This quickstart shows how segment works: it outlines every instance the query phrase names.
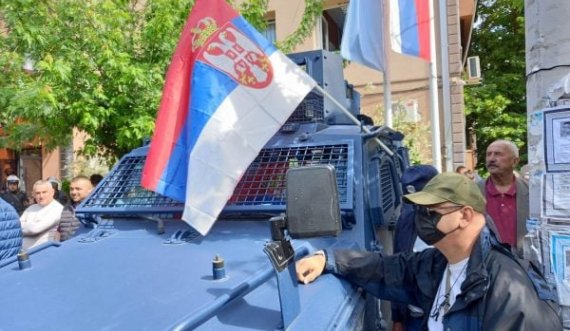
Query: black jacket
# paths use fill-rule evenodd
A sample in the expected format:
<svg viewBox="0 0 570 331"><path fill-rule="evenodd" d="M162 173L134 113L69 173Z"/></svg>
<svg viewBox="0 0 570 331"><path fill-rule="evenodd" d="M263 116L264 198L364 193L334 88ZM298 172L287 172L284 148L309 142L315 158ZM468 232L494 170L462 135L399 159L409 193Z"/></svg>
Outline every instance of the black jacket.
<svg viewBox="0 0 570 331"><path fill-rule="evenodd" d="M555 293L538 270L513 256L509 249L501 245L486 227L474 247L467 266L466 279L461 285L461 292L443 320L445 330L461 331L484 330L542 331L563 330ZM447 264L446 258L436 249L431 248L418 253L400 254L384 257L377 252L346 250L327 251L327 271L335 273L368 291L379 298L417 306L423 309L423 328L427 331L427 323L438 288Z"/></svg>
<svg viewBox="0 0 570 331"><path fill-rule="evenodd" d="M7 191L1 194L0 193L0 197L13 206L16 211L20 216L23 212L26 206L26 202L27 198L26 194L20 191L14 193Z"/></svg>

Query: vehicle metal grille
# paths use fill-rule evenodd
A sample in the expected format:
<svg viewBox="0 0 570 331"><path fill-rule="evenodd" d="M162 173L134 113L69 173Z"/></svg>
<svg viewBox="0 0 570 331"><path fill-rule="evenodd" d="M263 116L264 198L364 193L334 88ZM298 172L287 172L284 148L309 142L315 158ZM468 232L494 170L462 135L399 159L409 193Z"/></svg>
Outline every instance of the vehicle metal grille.
<svg viewBox="0 0 570 331"><path fill-rule="evenodd" d="M390 166L390 162L382 162L380 169L380 178L381 180L380 187L382 194L382 207L385 217L395 205L395 198L394 194L396 188L393 185L392 175Z"/></svg>
<svg viewBox="0 0 570 331"><path fill-rule="evenodd" d="M286 123L305 123L324 122L324 102L323 97L314 92L310 92L305 98L299 105L288 119Z"/></svg>
<svg viewBox="0 0 570 331"><path fill-rule="evenodd" d="M177 201L145 189L140 186L140 181L146 156L125 156L115 167L97 188L93 194L82 203L82 209L94 208L108 210L121 210L133 212L139 210L146 212L150 212L150 208L157 212L156 207L165 208L171 211L180 211L183 207L183 203Z"/></svg>
<svg viewBox="0 0 570 331"><path fill-rule="evenodd" d="M285 179L287 170L291 167L306 166L314 164L330 164L336 167L337 181L341 204L348 201L348 188L349 184L348 173L350 156L351 152L347 143L337 145L319 145L263 149L249 167L238 184L233 195L228 202L227 206L250 206L249 210L254 210L259 206L284 206L286 202ZM125 156L104 179L92 194L78 207L78 212L86 213L125 214L149 214L169 212L173 213L182 212L184 205L183 203L145 189L139 185L146 156L141 154L134 156Z"/></svg>
<svg viewBox="0 0 570 331"><path fill-rule="evenodd" d="M349 148L347 144L329 145L306 146L263 149L249 167L236 188L232 197L227 204L240 206L249 205L285 205L286 188L285 187L286 173L289 168L319 164L329 164L335 166L340 204L347 203Z"/></svg>

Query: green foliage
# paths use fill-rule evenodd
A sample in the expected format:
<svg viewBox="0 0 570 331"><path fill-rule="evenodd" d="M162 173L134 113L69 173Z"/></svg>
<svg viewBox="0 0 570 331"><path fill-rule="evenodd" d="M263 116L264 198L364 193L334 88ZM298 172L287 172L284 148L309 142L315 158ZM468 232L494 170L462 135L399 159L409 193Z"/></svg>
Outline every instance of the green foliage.
<svg viewBox="0 0 570 331"><path fill-rule="evenodd" d="M63 179L61 183L61 191L65 193L68 197L70 194L70 181L67 179Z"/></svg>
<svg viewBox="0 0 570 331"><path fill-rule="evenodd" d="M294 32L282 41L277 43L277 47L285 53L292 52L295 46L302 42L310 35L314 28L316 20L320 18L323 10L323 4L324 0L304 0L305 10L300 24ZM260 31L264 30L266 26L266 16L269 0L249 0L249 1L242 3L239 8L241 15L249 21L254 27ZM231 3L233 1L227 1Z"/></svg>
<svg viewBox="0 0 570 331"><path fill-rule="evenodd" d="M86 155L101 155L111 161L141 144L143 139L151 136L164 82L164 76L184 23L194 0L45 0L41 1L21 0L1 0L0 5L0 21L5 22L0 33L0 121L8 135L0 137L0 147L21 148L24 141L41 142L47 149L68 145L74 127L90 135L82 152ZM307 36L322 8L322 0L307 0L306 10L300 28L283 42L284 50L288 51ZM241 5L244 16L259 29L263 29L268 0L249 0ZM34 60L33 73L22 70L27 60Z"/></svg>
<svg viewBox="0 0 570 331"><path fill-rule="evenodd" d="M18 149L22 141L37 139L48 148L64 145L70 138L74 127L89 134L85 149L86 154L106 153L111 159L141 145L142 139L151 134L162 87L164 73L191 1L150 0L145 8L136 1L85 1L63 0L44 1L4 0L0 8L8 29L7 33L1 40L0 64L5 74L1 78L0 109L9 117L6 124L7 134L0 144ZM33 72L24 72L22 67L27 58L34 60Z"/></svg>
<svg viewBox="0 0 570 331"><path fill-rule="evenodd" d="M525 50L524 4L522 0L484 0L478 2L477 11L477 22L474 29L471 54L480 56L482 76L481 84L476 86L466 86L465 91L465 102L467 122L467 126L474 128L477 138L477 154L478 166L479 170L484 170L485 152L486 146L496 139L509 139L516 143L521 150L522 164L526 163L527 154L526 149L527 132L526 115Z"/></svg>
<svg viewBox="0 0 570 331"><path fill-rule="evenodd" d="M266 26L266 20L265 16L267 12L267 8L269 0L250 0L250 1L242 3L239 9L241 15L251 24L259 31L263 31Z"/></svg>
<svg viewBox="0 0 570 331"><path fill-rule="evenodd" d="M323 9L323 4L324 0L305 0L305 10L300 24L296 31L290 35L283 41L278 43L277 45L283 52L288 53L292 51L294 47L303 41L312 31L315 25L316 20L321 16Z"/></svg>

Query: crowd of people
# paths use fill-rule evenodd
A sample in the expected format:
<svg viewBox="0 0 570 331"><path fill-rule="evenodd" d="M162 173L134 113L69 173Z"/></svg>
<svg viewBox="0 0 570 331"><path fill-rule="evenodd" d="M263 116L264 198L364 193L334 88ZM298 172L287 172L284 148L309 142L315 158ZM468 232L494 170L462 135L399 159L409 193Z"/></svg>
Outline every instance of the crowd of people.
<svg viewBox="0 0 570 331"><path fill-rule="evenodd" d="M72 178L69 184L69 196L62 188L62 183L55 177L49 177L45 180L39 180L34 183L30 197L25 192L20 180L17 175L11 174L6 177L4 190L0 191L0 239L0 260L13 256L21 249L26 250L37 246L49 241L64 241L72 238L80 227L80 223L75 214L75 209L91 192L102 179L102 175L92 175L91 178L82 175Z"/></svg>
<svg viewBox="0 0 570 331"><path fill-rule="evenodd" d="M439 173L434 167L427 165L410 166L401 177L405 201L395 233L394 255L386 256L379 252L351 250L323 250L298 261L296 266L298 281L305 284L313 282L324 272L335 273L377 297L395 302L392 313L393 331L422 330L562 330L559 307L553 291L538 268L523 259L523 243L529 211L528 170L518 175L515 170L520 160L518 148L509 140L496 140L486 148L485 165L489 175L485 180L466 167L458 167L455 172ZM91 192L101 178L78 176L70 180L69 197L61 189L61 184L55 177L35 182L33 186L33 203L28 205L26 194L21 190L19 178L12 174L7 177L5 190L0 195L0 231L7 240L0 247L0 260L15 255L20 248L29 249L49 241L65 241L74 236L80 225L74 210Z"/></svg>

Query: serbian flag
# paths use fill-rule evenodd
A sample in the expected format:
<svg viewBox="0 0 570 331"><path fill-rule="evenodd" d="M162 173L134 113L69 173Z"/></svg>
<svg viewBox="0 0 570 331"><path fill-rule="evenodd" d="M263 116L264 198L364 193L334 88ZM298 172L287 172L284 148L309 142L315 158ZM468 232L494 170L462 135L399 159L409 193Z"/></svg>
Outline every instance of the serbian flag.
<svg viewBox="0 0 570 331"><path fill-rule="evenodd" d="M394 51L402 54L414 56L430 61L430 14L429 12L430 0L390 0L390 26L391 46Z"/></svg>
<svg viewBox="0 0 570 331"><path fill-rule="evenodd" d="M143 171L141 182L143 187L174 199L186 202L182 218L203 235L207 234L233 192L242 175L264 145L284 123L299 104L315 85L314 81L302 70L266 40L223 0L197 0L191 11L168 69L154 133Z"/></svg>
<svg viewBox="0 0 570 331"><path fill-rule="evenodd" d="M352 0L349 2L341 44L341 56L346 59L383 72L385 69L385 61L386 57L384 43L384 18L383 0Z"/></svg>

